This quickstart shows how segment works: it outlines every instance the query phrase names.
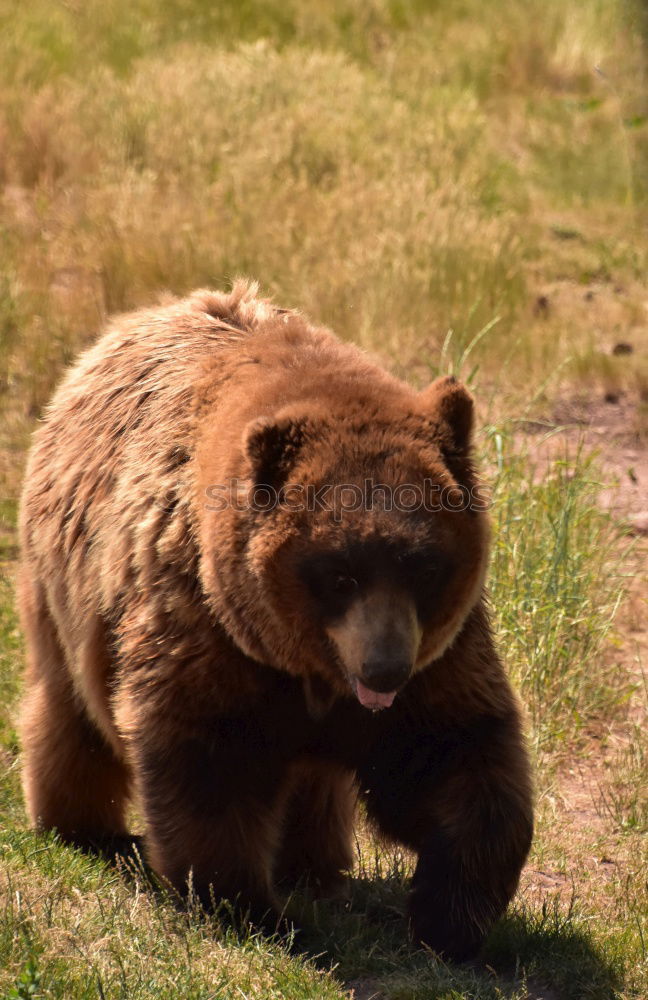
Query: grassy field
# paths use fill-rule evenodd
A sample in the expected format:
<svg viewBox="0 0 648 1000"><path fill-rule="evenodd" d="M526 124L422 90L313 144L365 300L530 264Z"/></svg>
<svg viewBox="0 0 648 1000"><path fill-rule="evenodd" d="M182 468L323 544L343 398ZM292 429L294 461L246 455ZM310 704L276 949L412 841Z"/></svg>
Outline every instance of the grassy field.
<svg viewBox="0 0 648 1000"><path fill-rule="evenodd" d="M532 417L536 430L575 402L585 408L625 401L624 431L641 445L648 434L648 55L648 9L637 0L460 0L265 0L93 0L0 2L0 940L1 999L322 998L401 1000L640 1000L648 995L648 810L645 681L631 644L646 603L638 577L643 551L598 504L599 487L611 477L604 459L567 440L547 454L544 446L557 432L523 433ZM198 913L179 913L142 872L115 871L28 831L20 794L16 720L22 652L13 604L16 500L28 437L64 366L102 328L107 315L202 285L224 286L237 274L252 275L283 305L296 306L377 354L395 371L421 385L440 371L457 370L475 387L480 407L479 450L493 490L494 549L489 583L503 652L529 712L529 739L537 766L538 833L516 902L473 968L452 969L407 945L403 913L410 858L378 846L361 827L350 905L308 905L302 956L254 935L243 940Z"/></svg>

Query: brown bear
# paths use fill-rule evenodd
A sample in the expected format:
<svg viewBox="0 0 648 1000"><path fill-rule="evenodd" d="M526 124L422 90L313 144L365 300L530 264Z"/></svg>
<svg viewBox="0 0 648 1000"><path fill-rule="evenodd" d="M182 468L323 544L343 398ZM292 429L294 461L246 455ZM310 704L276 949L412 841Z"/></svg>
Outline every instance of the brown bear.
<svg viewBox="0 0 648 1000"><path fill-rule="evenodd" d="M81 846L127 835L124 809L134 796L144 816L146 853L154 869L181 891L190 883L204 901L239 900L257 921L281 908L278 887L305 876L325 893L352 864L353 822L358 795L378 832L417 854L410 898L410 925L416 940L457 961L473 955L515 891L533 832L530 778L518 707L491 638L484 586L489 531L471 457L473 406L469 393L454 378L441 378L419 393L387 373L355 347L258 297L257 285L239 281L228 295L204 290L168 305L122 318L71 368L34 438L22 500L20 602L28 656L23 722L24 786L30 820Z"/></svg>

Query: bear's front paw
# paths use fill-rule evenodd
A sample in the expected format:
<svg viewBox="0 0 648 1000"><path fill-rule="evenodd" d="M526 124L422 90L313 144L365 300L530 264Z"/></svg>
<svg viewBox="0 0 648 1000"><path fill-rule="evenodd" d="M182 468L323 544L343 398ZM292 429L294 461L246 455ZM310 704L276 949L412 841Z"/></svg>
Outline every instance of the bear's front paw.
<svg viewBox="0 0 648 1000"><path fill-rule="evenodd" d="M409 903L410 928L415 943L427 946L447 960L458 962L468 961L476 956L492 921L483 918L489 911L487 898L481 889L474 884L468 885L461 867L441 842L436 842L434 851L427 852L420 857L413 879Z"/></svg>
<svg viewBox="0 0 648 1000"><path fill-rule="evenodd" d="M485 935L467 915L462 918L452 913L452 908L447 904L441 904L428 896L420 896L416 893L411 896L409 906L410 931L415 944L428 947L445 959L454 962L465 962L475 957L479 950Z"/></svg>

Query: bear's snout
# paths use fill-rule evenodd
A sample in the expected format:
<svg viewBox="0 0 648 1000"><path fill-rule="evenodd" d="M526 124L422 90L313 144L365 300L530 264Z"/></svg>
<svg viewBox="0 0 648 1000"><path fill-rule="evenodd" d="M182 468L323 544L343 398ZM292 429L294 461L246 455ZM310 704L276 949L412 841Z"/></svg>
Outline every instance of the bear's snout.
<svg viewBox="0 0 648 1000"><path fill-rule="evenodd" d="M373 657L362 665L361 678L364 684L373 691L381 693L386 693L398 690L408 680L413 666L409 660L395 660L390 657Z"/></svg>
<svg viewBox="0 0 648 1000"><path fill-rule="evenodd" d="M404 592L385 586L373 588L357 597L342 619L329 627L327 631L336 648L341 662L355 695L363 706L372 710L390 707L397 693L408 680L414 668L421 641L421 630L416 617L416 610L412 598Z"/></svg>
<svg viewBox="0 0 648 1000"><path fill-rule="evenodd" d="M412 670L412 664L410 660L402 657L371 655L362 665L360 675L352 676L351 682L355 695L363 706L374 711L391 707L398 691L408 680Z"/></svg>

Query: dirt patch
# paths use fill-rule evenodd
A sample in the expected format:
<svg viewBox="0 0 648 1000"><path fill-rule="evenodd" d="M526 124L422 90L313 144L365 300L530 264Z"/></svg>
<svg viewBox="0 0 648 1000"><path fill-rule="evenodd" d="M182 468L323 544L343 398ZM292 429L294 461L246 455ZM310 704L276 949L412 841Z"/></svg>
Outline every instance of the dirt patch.
<svg viewBox="0 0 648 1000"><path fill-rule="evenodd" d="M547 829L556 831L556 843L545 845L540 866L526 868L521 881L521 895L534 904L552 897L564 903L602 891L603 887L619 880L627 868L627 847L610 804L622 757L648 722L648 574L648 446L637 421L638 401L623 397L611 403L597 397L570 396L556 400L547 418L525 424L520 431L539 478L557 459L568 462L580 454L595 453L598 503L620 526L618 573L625 577L626 595L616 619L616 635L604 655L626 674L632 691L622 718L585 739L578 751L560 764L552 786L539 804ZM552 992L539 990L531 994L551 1000ZM560 845L569 844L568 857Z"/></svg>
<svg viewBox="0 0 648 1000"><path fill-rule="evenodd" d="M543 986L536 982L530 980L527 982L528 996L528 1000L561 1000L558 993L557 993L551 988Z"/></svg>
<svg viewBox="0 0 648 1000"><path fill-rule="evenodd" d="M620 569L626 579L627 595L617 619L622 644L614 652L616 659L621 652L622 663L637 688L637 698L631 703L631 713L636 718L639 705L645 708L646 694L643 670L648 667L648 500L648 441L638 428L637 417L638 399L623 398L614 403L607 403L599 398L572 396L558 399L547 418L525 423L522 431L530 457L538 466L539 474L555 460L568 460L580 453L594 453L597 469L598 502L636 542L632 549L624 554L624 564Z"/></svg>
<svg viewBox="0 0 648 1000"><path fill-rule="evenodd" d="M348 996L350 1000L385 1000L384 995L376 990L375 986L370 980L364 979L354 980L347 984L349 991Z"/></svg>
<svg viewBox="0 0 648 1000"><path fill-rule="evenodd" d="M531 457L541 465L557 459L573 457L580 452L594 453L600 473L599 501L602 507L624 522L629 523L633 516L648 512L648 451L647 442L638 425L637 401L630 398L622 398L612 404L596 398L581 396L569 396L556 401L547 417L525 422L520 429Z"/></svg>

